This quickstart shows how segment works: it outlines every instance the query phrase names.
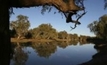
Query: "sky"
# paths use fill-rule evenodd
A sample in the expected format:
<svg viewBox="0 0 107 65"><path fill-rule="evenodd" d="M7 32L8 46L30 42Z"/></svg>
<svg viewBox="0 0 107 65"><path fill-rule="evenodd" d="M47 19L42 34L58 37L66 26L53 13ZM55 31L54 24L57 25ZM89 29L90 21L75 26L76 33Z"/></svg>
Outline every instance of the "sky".
<svg viewBox="0 0 107 65"><path fill-rule="evenodd" d="M84 3L84 4L86 8L87 13L79 20L81 23L81 25L78 25L75 29L71 30L70 26L72 26L73 28L74 24L72 23L66 23L66 20L64 14L63 16L59 13L54 14L55 10L57 12L58 10L54 8L50 11L52 12L47 13L49 12L45 12L43 16L43 14L41 14L41 7L37 7L25 8L13 8L13 12L16 14L12 14L10 17L10 21L16 20L16 17L21 14L27 16L28 16L28 20L29 20L31 25L30 28L30 29L40 26L38 25L45 23L43 24L47 23L46 24L50 23L53 27L54 28L58 31L64 31L64 30L68 32L69 33L73 34L75 33L79 35L82 35L93 36L95 35L91 32L90 31L88 27L87 29L88 24L92 23L94 21L100 19L98 18L105 14L107 14L107 8L105 11L104 8L104 0L86 0Z"/></svg>

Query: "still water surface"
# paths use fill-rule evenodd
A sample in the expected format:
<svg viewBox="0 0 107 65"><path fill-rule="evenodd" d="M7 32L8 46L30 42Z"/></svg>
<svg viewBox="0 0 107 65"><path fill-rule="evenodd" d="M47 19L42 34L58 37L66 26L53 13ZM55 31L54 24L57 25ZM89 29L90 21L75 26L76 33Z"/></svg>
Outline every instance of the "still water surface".
<svg viewBox="0 0 107 65"><path fill-rule="evenodd" d="M94 44L88 43L73 43L57 42L50 42L52 43L46 42L48 43L44 42L45 43L41 42L37 42L33 43L34 42L30 43L30 42L28 43L12 43L13 49L14 49L13 58L12 57L10 65L77 65L88 61L92 59L92 56L96 53L97 53L96 49L94 49Z"/></svg>

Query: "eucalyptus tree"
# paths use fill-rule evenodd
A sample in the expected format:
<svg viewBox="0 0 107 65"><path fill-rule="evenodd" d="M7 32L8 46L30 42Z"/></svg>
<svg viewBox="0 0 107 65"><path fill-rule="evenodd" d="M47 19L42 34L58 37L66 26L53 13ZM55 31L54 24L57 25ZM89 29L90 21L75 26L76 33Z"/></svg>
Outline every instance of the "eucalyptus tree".
<svg viewBox="0 0 107 65"><path fill-rule="evenodd" d="M42 38L38 35L40 35L40 33L38 26L37 28L30 29L29 31L31 34L33 39L38 39Z"/></svg>
<svg viewBox="0 0 107 65"><path fill-rule="evenodd" d="M107 40L107 14L104 15L99 18L99 20L97 20L89 24L88 27L92 33L93 32L97 37Z"/></svg>
<svg viewBox="0 0 107 65"><path fill-rule="evenodd" d="M52 39L56 40L58 37L58 33L56 29L52 28L51 28L49 32L48 38L46 39Z"/></svg>
<svg viewBox="0 0 107 65"><path fill-rule="evenodd" d="M65 31L60 31L58 34L58 38L61 39L67 39L68 33Z"/></svg>
<svg viewBox="0 0 107 65"><path fill-rule="evenodd" d="M56 29L53 28L51 24L43 24L39 25L36 29L35 27L32 31L33 38L37 38L36 39L38 38L41 39L39 38L44 39L48 39L57 38L57 33Z"/></svg>
<svg viewBox="0 0 107 65"><path fill-rule="evenodd" d="M73 34L73 39L76 41L78 41L79 38L77 34Z"/></svg>
<svg viewBox="0 0 107 65"><path fill-rule="evenodd" d="M48 24L42 24L40 25L39 26L39 31L41 32L40 36L44 39L46 39L48 36L50 32L50 28L52 28L52 26Z"/></svg>
<svg viewBox="0 0 107 65"><path fill-rule="evenodd" d="M17 36L18 39L25 36L26 32L27 33L30 26L30 23L27 16L22 15L18 15L17 18L17 20L13 21L11 21L10 26L12 30L13 28L16 32Z"/></svg>

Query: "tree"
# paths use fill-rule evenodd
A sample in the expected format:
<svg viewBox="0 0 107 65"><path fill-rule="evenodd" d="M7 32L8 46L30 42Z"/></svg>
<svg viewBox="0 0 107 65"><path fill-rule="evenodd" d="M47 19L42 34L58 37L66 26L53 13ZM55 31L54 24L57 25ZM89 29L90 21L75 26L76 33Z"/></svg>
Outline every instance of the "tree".
<svg viewBox="0 0 107 65"><path fill-rule="evenodd" d="M42 24L39 26L39 30L43 32L42 33L41 36L44 37L46 38L44 39L56 39L57 38L57 34L56 29L53 28L51 24Z"/></svg>
<svg viewBox="0 0 107 65"><path fill-rule="evenodd" d="M11 29L14 29L15 30L17 35L19 35L17 37L18 39L22 37L24 37L24 36L27 32L30 26L30 24L27 16L22 15L18 15L17 18L17 20L16 21L12 21L10 24Z"/></svg>
<svg viewBox="0 0 107 65"><path fill-rule="evenodd" d="M42 24L38 26L38 27L31 30L31 33L34 39L35 38L38 39L36 38L47 39L53 39L57 38L57 34L56 29L53 28L51 24Z"/></svg>
<svg viewBox="0 0 107 65"><path fill-rule="evenodd" d="M49 24L42 24L38 26L40 33L41 38L43 39L47 39L50 33L52 26Z"/></svg>
<svg viewBox="0 0 107 65"><path fill-rule="evenodd" d="M92 33L93 32L98 38L101 38L105 40L107 40L107 14L106 14L102 16L101 16L98 21L95 21L89 24L88 27Z"/></svg>
<svg viewBox="0 0 107 65"><path fill-rule="evenodd" d="M33 39L35 38L36 40L38 38L39 40L40 36L39 37L40 33L40 32L38 28L34 28L29 30L31 34Z"/></svg>
<svg viewBox="0 0 107 65"><path fill-rule="evenodd" d="M60 31L58 34L58 38L61 39L67 39L68 35L69 34L65 31Z"/></svg>

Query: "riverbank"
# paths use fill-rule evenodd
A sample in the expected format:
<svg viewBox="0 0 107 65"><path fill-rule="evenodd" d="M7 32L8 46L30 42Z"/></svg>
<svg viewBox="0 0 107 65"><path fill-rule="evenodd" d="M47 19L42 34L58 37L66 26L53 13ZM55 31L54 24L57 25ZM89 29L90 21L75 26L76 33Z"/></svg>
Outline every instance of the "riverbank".
<svg viewBox="0 0 107 65"><path fill-rule="evenodd" d="M71 40L65 39L59 39L55 40L49 39L23 39L11 38L11 42L46 42L59 41L66 41L67 42Z"/></svg>
<svg viewBox="0 0 107 65"><path fill-rule="evenodd" d="M11 38L11 42L36 42L40 41L47 42L45 41L50 42L54 40L41 39L23 39Z"/></svg>

